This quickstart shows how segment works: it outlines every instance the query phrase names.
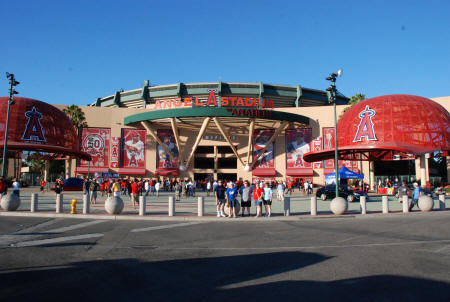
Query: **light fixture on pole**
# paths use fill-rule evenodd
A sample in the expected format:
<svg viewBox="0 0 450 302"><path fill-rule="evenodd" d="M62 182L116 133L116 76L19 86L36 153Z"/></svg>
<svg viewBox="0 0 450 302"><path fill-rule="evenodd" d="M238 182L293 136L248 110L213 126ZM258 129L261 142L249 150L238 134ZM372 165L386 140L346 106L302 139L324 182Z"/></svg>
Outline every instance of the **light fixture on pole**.
<svg viewBox="0 0 450 302"><path fill-rule="evenodd" d="M9 121L10 109L10 105L14 104L13 95L18 94L18 93L15 89L14 91L14 86L16 86L20 84L20 82L16 81L13 74L6 72L6 75L9 80L10 87L9 90L9 95L7 111L6 123L5 130L4 146L3 147L2 168L1 175L4 179L6 176L6 171L7 153L8 131Z"/></svg>
<svg viewBox="0 0 450 302"><path fill-rule="evenodd" d="M337 127L337 120L336 107L337 91L335 83L337 77L342 75L343 71L344 70L340 69L338 71L331 74L325 79L330 82L330 87L326 89L329 103L333 103L334 109L334 119L335 141L335 172L336 197L340 196L339 195L339 176L338 171L339 167L338 162L338 143L337 136L338 138Z"/></svg>

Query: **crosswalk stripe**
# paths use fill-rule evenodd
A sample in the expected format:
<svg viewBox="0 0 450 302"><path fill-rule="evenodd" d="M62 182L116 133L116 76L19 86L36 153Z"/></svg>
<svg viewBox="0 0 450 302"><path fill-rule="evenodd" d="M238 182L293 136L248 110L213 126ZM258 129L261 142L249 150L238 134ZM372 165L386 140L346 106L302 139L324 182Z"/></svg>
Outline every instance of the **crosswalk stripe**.
<svg viewBox="0 0 450 302"><path fill-rule="evenodd" d="M104 235L99 233L96 233L92 234L88 234L73 236L60 237L48 239L37 240L21 242L11 245L13 247L26 247L43 245L48 244L58 243L68 241L79 240L93 238L98 238L104 236Z"/></svg>
<svg viewBox="0 0 450 302"><path fill-rule="evenodd" d="M131 230L131 232L140 232L156 230L166 229L193 225L199 224L202 222L189 222L185 223L182 223L165 225L150 227L144 228L140 228Z"/></svg>

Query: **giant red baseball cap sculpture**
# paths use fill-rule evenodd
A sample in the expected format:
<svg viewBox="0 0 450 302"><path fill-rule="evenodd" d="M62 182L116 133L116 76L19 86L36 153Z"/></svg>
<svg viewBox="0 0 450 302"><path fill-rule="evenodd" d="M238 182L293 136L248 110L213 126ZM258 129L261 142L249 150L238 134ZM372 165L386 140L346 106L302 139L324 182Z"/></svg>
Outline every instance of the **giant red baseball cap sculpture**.
<svg viewBox="0 0 450 302"><path fill-rule="evenodd" d="M55 107L44 102L28 98L18 97L14 97L14 102L11 106L10 111L7 148L8 152L25 150L50 153L54 155L70 155L87 160L91 160L90 155L80 151L78 137L75 129L69 118L60 110ZM4 142L6 119L6 115L8 103L8 97L0 97L0 138L2 142L0 144L0 149L4 148Z"/></svg>
<svg viewBox="0 0 450 302"><path fill-rule="evenodd" d="M404 159L427 153L440 152L447 156L450 146L450 116L447 110L437 103L427 98L411 95L387 95L368 99L355 105L346 112L338 122L337 126L338 140L338 158L344 160L383 160ZM334 149L315 152L310 152L304 155L304 159L309 162L314 162L326 159L334 158Z"/></svg>

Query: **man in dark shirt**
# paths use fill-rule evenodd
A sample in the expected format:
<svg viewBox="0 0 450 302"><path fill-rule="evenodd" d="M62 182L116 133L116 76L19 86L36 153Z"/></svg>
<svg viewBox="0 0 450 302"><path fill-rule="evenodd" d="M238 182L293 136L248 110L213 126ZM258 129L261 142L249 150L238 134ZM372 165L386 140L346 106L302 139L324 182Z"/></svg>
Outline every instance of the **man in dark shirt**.
<svg viewBox="0 0 450 302"><path fill-rule="evenodd" d="M226 188L223 184L221 180L218 181L218 186L214 189L216 199L217 209L217 217L225 217L224 211L224 207L226 200L225 194L226 190Z"/></svg>
<svg viewBox="0 0 450 302"><path fill-rule="evenodd" d="M402 203L402 199L404 195L408 196L408 189L405 182L403 182L401 186L398 189L398 194L399 202Z"/></svg>

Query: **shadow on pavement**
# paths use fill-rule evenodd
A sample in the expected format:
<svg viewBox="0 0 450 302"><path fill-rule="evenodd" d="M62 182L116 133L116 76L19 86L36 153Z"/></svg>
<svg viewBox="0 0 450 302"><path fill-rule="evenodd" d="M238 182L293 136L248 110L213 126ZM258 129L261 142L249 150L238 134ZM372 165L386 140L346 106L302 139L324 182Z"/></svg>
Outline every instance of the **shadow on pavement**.
<svg viewBox="0 0 450 302"><path fill-rule="evenodd" d="M71 263L69 267L33 267L17 272L0 272L0 296L6 301L51 301L58 297L65 301L90 301L94 299L98 301L266 301L434 301L450 301L450 287L448 283L417 278L386 275L373 276L327 282L306 280L298 281L285 279L291 277L286 273L325 261L330 258L316 253L292 252L271 253L147 262L135 259L101 260ZM312 274L309 279L316 279Z"/></svg>

